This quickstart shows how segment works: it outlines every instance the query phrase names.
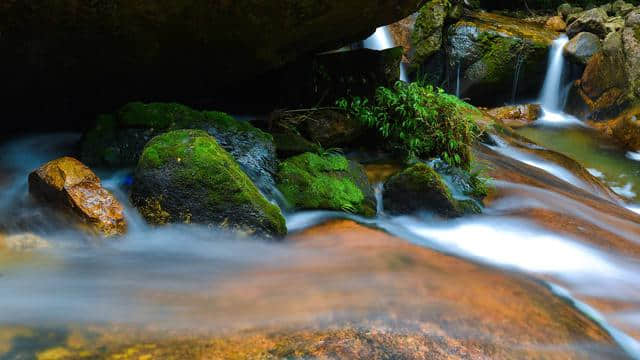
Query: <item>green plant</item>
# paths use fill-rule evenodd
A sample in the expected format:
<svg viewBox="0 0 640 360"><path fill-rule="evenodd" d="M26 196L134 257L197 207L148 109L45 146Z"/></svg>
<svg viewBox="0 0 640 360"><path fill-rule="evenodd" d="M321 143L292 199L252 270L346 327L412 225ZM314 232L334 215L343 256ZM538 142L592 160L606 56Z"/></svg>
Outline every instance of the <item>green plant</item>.
<svg viewBox="0 0 640 360"><path fill-rule="evenodd" d="M375 128L388 141L392 149L403 153L408 159L440 157L449 164L469 170L471 165L471 156L470 145L481 132L472 117L480 111L451 95L446 94L443 90L414 83L397 82L393 89L382 87L378 88L373 102L363 98L355 97L350 100L341 99L336 103L339 107L348 111L368 127Z"/></svg>

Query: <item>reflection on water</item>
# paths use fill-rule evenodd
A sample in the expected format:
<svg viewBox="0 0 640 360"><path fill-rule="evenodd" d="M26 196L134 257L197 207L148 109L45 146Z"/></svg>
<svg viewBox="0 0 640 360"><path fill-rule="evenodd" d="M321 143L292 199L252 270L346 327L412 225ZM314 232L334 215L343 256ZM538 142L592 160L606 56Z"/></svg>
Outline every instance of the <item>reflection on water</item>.
<svg viewBox="0 0 640 360"><path fill-rule="evenodd" d="M564 154L574 159L590 170L594 176L600 175L618 194L633 201L640 201L640 162L634 160L614 144L599 135L595 130L583 127L558 128L542 126L533 126L517 129L518 133L547 148Z"/></svg>

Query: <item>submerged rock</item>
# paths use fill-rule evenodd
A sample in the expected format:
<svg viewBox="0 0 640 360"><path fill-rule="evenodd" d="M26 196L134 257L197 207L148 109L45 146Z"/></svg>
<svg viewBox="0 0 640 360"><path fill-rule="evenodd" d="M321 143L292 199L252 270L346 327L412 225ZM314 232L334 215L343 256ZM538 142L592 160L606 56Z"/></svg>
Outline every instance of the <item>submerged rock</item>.
<svg viewBox="0 0 640 360"><path fill-rule="evenodd" d="M265 199L230 154L219 145L215 138L200 130L177 130L160 135L152 139L145 148L136 169L131 197L133 202L147 221L154 224L179 223L192 223L218 226L253 234L280 237L286 234L285 221L278 207Z"/></svg>
<svg viewBox="0 0 640 360"><path fill-rule="evenodd" d="M586 32L581 32L571 39L564 48L564 55L574 62L579 64L586 65L593 55L601 51L602 45L600 38L594 34Z"/></svg>
<svg viewBox="0 0 640 360"><path fill-rule="evenodd" d="M91 165L117 167L132 167L136 165L147 142L155 136L169 131L181 129L201 129L215 137L219 145L229 152L264 193L269 195L275 184L272 175L277 171L277 159L273 138L268 134L254 127L246 121L240 121L222 112L210 111L198 111L177 103L153 103L147 104L136 102L126 105L114 114L100 116L94 128L85 134L82 144L82 160Z"/></svg>
<svg viewBox="0 0 640 360"><path fill-rule="evenodd" d="M458 83L461 98L470 98L470 102L475 105L492 106L499 106L512 100L516 75L518 79L516 93L520 96L535 96L541 87L545 76L545 64L548 57L549 47L558 34L538 26L524 23L520 20L483 12L476 12L449 27L446 48L449 68L450 90L455 91Z"/></svg>
<svg viewBox="0 0 640 360"><path fill-rule="evenodd" d="M442 216L449 217L457 217L467 213L480 213L482 208L471 199L460 201L455 199L446 184L438 173L426 164L418 163L389 178L384 184L384 209L391 214L408 214L420 211L433 211Z"/></svg>
<svg viewBox="0 0 640 360"><path fill-rule="evenodd" d="M100 179L87 167L76 159L68 157L64 157L49 162L33 172L29 176L29 192L36 199L48 205L65 209L94 230L107 236L118 235L125 233L127 227L123 212L123 207L113 195L101 186Z"/></svg>
<svg viewBox="0 0 640 360"><path fill-rule="evenodd" d="M347 159L343 155L331 154L320 155L312 153L307 153L288 159L280 164L280 170L277 176L279 189L292 207L298 209L317 209L343 211L373 217L376 213L376 203L373 190L362 165Z"/></svg>
<svg viewBox="0 0 640 360"><path fill-rule="evenodd" d="M514 105L491 109L486 112L491 116L494 117L510 127L515 128L526 126L537 120L540 116L542 111L540 104L526 104L524 105Z"/></svg>

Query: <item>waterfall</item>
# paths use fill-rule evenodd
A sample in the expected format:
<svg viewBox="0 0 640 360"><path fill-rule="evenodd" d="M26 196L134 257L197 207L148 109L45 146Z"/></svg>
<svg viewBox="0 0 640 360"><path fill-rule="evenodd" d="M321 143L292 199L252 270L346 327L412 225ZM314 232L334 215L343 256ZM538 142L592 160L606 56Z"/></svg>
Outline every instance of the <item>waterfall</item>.
<svg viewBox="0 0 640 360"><path fill-rule="evenodd" d="M395 45L390 32L387 26L383 26L377 28L374 34L373 34L368 38L363 41L363 47L374 50L385 50L390 48L395 47ZM401 62L400 67L400 80L407 82L409 81L408 77L406 73L405 64Z"/></svg>
<svg viewBox="0 0 640 360"><path fill-rule="evenodd" d="M459 99L461 95L461 81L460 77L461 69L461 64L458 62L456 66L456 92L455 94Z"/></svg>
<svg viewBox="0 0 640 360"><path fill-rule="evenodd" d="M549 60L549 64L544 82L543 88L540 97L540 102L543 108L548 111L555 112L561 111L562 98L561 94L562 78L564 67L564 61L563 51L564 47L569 40L566 35L563 35L554 41L550 53Z"/></svg>
<svg viewBox="0 0 640 360"><path fill-rule="evenodd" d="M512 93L512 97L511 101L514 105L515 104L519 82L520 75L522 66L524 62L524 58L521 53L518 57L517 63L516 63L514 79Z"/></svg>
<svg viewBox="0 0 640 360"><path fill-rule="evenodd" d="M562 83L565 61L563 54L564 47L569 41L568 37L563 34L553 42L550 52L549 59L549 63L543 87L539 101L542 107L543 115L539 121L551 125L580 125L585 126L580 120L563 112L566 94L565 87Z"/></svg>

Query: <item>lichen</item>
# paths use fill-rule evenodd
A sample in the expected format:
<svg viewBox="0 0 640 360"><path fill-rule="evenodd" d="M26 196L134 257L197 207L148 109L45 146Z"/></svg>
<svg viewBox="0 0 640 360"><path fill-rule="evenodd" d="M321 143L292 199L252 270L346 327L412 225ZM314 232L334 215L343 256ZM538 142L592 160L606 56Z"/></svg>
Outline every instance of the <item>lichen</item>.
<svg viewBox="0 0 640 360"><path fill-rule="evenodd" d="M278 187L291 206L303 209L320 209L344 211L361 214L369 216L374 214L374 210L366 201L366 196L351 171L350 163L344 156L333 154L320 155L312 153L306 153L286 160L282 163L278 175Z"/></svg>

